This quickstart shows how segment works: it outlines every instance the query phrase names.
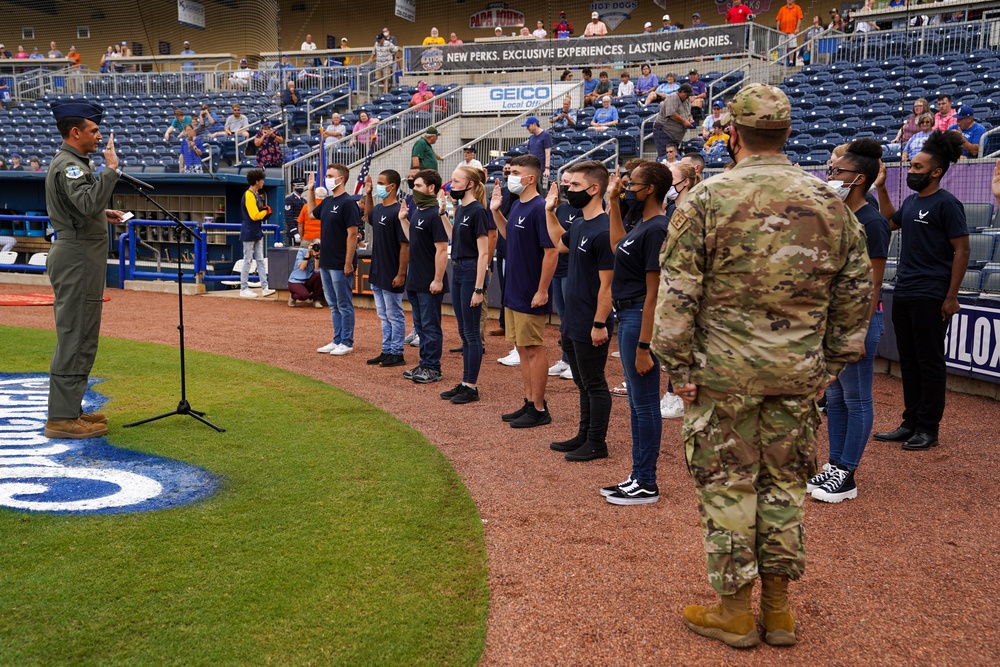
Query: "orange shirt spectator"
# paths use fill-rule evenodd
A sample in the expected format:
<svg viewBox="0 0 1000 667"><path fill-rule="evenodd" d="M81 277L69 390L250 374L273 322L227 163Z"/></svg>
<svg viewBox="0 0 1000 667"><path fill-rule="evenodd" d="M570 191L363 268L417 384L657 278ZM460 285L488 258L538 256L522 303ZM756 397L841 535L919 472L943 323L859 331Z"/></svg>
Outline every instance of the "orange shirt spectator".
<svg viewBox="0 0 1000 667"><path fill-rule="evenodd" d="M788 0L787 4L781 7L777 14L777 26L779 31L783 33L790 34L797 33L800 24L803 19L803 13L801 7L796 4L794 0Z"/></svg>

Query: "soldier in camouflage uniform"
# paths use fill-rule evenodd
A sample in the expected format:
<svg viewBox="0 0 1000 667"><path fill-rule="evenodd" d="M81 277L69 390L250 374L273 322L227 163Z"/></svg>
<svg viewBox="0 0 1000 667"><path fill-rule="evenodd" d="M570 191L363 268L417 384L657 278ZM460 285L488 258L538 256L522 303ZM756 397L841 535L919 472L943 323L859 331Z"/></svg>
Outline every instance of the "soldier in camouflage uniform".
<svg viewBox="0 0 1000 667"><path fill-rule="evenodd" d="M814 400L847 362L857 361L863 348L872 286L863 230L853 214L827 185L791 165L781 151L790 131L790 104L781 90L756 83L741 90L729 104L732 123L729 147L738 165L692 189L672 218L660 259L662 272L652 347L687 405L683 429L687 463L697 490L710 582L722 600L711 607L693 605L684 609L685 624L694 631L737 647L755 646L760 640L749 598L759 573L762 580L761 606L764 640L773 645L794 644L794 620L786 599L787 582L802 577L805 563L802 512L807 480L815 471L815 438L820 419Z"/></svg>
<svg viewBox="0 0 1000 667"><path fill-rule="evenodd" d="M87 155L95 151L102 137L98 127L103 113L103 107L80 101L57 101L50 105L63 141L48 170L45 186L47 212L57 237L47 257L47 271L54 293L54 311L57 341L50 368L48 419L43 433L50 438L86 438L102 436L108 432L105 415L83 413L82 403L97 350L106 273L108 243L107 224L120 222L122 212L106 209L118 179L118 161L112 136L104 152L106 168L99 178L92 173Z"/></svg>

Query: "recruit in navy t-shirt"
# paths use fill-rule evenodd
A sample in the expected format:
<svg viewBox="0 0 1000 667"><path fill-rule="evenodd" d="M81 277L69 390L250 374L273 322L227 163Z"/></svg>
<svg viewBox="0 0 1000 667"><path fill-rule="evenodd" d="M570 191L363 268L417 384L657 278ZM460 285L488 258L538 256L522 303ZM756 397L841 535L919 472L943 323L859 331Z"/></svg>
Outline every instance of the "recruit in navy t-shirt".
<svg viewBox="0 0 1000 667"><path fill-rule="evenodd" d="M950 239L968 235L964 207L955 196L943 189L925 197L915 194L908 197L893 216L892 222L901 229L901 249L894 292L896 296L945 300L949 291L954 254Z"/></svg>
<svg viewBox="0 0 1000 667"><path fill-rule="evenodd" d="M615 255L615 263L612 281L612 298L617 301L631 300L635 302L641 302L645 300L647 290L646 279L647 272L660 270L659 255L667 233L669 222L665 216L658 215L646 220L639 222L619 241Z"/></svg>
<svg viewBox="0 0 1000 667"><path fill-rule="evenodd" d="M586 342L592 340L591 333L598 305L598 296L600 289L600 271L612 271L614 267L614 255L611 250L609 231L609 216L604 212L589 220L585 219L575 221L571 229L562 236L562 243L569 248L569 264L566 279L566 294L562 333L572 340ZM610 311L607 318L610 322Z"/></svg>
<svg viewBox="0 0 1000 667"><path fill-rule="evenodd" d="M547 314L552 313L551 282L549 288L549 298L543 306L531 309L531 301L538 290L541 275L545 249L554 247L546 227L545 199L539 195L524 203L517 198L512 205L505 229L507 245L505 253L506 259L505 280L503 288L503 305L515 311L530 314Z"/></svg>
<svg viewBox="0 0 1000 667"><path fill-rule="evenodd" d="M489 223L492 216L487 213L484 206L478 201L474 201L467 205L459 205L455 212L453 220L451 257L453 261L464 259L478 259L479 255L477 240L479 236L486 236L490 228Z"/></svg>
<svg viewBox="0 0 1000 667"><path fill-rule="evenodd" d="M369 215L369 221L373 229L370 273L369 278L371 285L395 293L403 293L403 286L393 288L392 283L399 271L401 244L409 244L398 218L400 206L399 201L389 206L378 204L373 207Z"/></svg>
<svg viewBox="0 0 1000 667"><path fill-rule="evenodd" d="M564 201L556 209L555 214L562 228L568 231L572 225L574 221L580 219L582 215L579 209L574 208ZM567 274L568 264L568 253L559 253L556 269L553 278L565 278Z"/></svg>
<svg viewBox="0 0 1000 667"><path fill-rule="evenodd" d="M407 291L429 292L431 283L435 279L436 267L435 261L437 249L435 244L449 240L437 206L432 206L424 209L410 209L409 218L409 231L410 253L406 287ZM442 275L443 293L448 291L447 282Z"/></svg>
<svg viewBox="0 0 1000 667"><path fill-rule="evenodd" d="M312 216L321 221L320 237L321 243L320 268L327 270L343 270L346 262L346 252L349 227L354 227L352 233L356 234L361 222L361 216L358 206L353 197L345 192L336 197L328 196L314 208Z"/></svg>

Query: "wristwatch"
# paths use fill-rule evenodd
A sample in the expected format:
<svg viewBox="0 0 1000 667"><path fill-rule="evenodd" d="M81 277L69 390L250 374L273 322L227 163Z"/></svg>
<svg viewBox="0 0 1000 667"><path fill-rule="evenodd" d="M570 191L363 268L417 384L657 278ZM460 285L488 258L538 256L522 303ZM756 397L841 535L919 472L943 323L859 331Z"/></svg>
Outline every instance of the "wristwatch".
<svg viewBox="0 0 1000 667"><path fill-rule="evenodd" d="M640 349L645 350L649 350L651 345L649 342L647 342L639 341L637 344L637 348Z"/></svg>
<svg viewBox="0 0 1000 667"><path fill-rule="evenodd" d="M474 293L480 295L481 295L484 293L484 289L480 288L474 288Z"/></svg>
<svg viewBox="0 0 1000 667"><path fill-rule="evenodd" d="M594 329L595 328L598 329L602 329L606 328L606 322L594 321L592 325Z"/></svg>

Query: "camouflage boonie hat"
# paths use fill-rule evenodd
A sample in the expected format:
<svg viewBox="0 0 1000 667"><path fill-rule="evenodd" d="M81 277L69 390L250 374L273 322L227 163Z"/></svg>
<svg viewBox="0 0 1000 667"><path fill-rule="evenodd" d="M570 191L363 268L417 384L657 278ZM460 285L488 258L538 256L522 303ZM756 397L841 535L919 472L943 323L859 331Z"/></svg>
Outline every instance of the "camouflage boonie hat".
<svg viewBox="0 0 1000 667"><path fill-rule="evenodd" d="M733 122L739 125L759 129L780 129L789 128L791 124L791 108L790 103L785 93L778 88L763 84L752 84L745 87L736 94L729 103L728 108Z"/></svg>

